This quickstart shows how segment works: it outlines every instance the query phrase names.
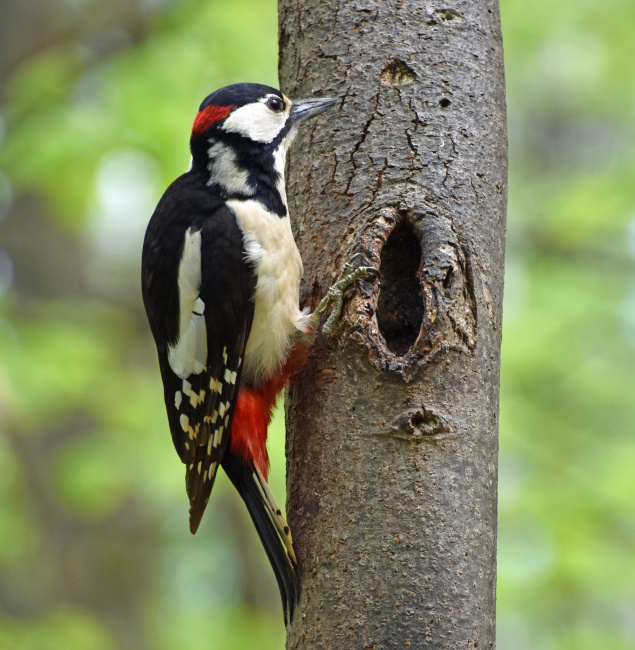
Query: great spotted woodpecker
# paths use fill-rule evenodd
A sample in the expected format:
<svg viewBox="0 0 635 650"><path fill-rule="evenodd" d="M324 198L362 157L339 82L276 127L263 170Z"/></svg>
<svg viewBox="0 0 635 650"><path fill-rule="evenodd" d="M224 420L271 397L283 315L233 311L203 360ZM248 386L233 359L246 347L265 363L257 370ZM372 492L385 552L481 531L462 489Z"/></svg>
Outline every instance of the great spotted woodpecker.
<svg viewBox="0 0 635 650"><path fill-rule="evenodd" d="M301 120L318 115L335 103L332 99L290 100L275 88L243 82L217 90L204 100L193 123L190 141L192 158L189 170L170 185L159 202L147 228L142 255L142 294L151 329L156 343L170 429L176 450L186 467L186 488L190 503L190 530L195 534L207 504L220 463L247 506L277 578L286 622L291 619L299 594L296 560L290 530L267 484L269 463L266 445L267 428L277 396L306 357L320 314L331 300L341 304L341 290L368 270L366 266L341 276L314 314L299 308L299 285L304 268L291 231L284 180L286 154Z"/></svg>

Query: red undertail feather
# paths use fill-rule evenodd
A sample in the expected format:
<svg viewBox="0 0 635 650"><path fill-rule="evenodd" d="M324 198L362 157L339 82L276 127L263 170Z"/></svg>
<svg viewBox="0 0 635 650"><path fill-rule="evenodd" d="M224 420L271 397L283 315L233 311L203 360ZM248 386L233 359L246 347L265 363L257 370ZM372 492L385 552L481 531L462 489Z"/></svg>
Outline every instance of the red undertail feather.
<svg viewBox="0 0 635 650"><path fill-rule="evenodd" d="M233 421L230 448L232 452L240 457L248 463L256 465L267 481L269 466L269 460L266 446L267 430L278 395L307 359L309 346L305 344L296 344L289 355L285 363L269 380L259 387L241 387L238 396Z"/></svg>
<svg viewBox="0 0 635 650"><path fill-rule="evenodd" d="M210 105L201 111L198 112L193 125L192 132L200 133L204 131L215 122L227 117L235 107L235 105L225 106Z"/></svg>

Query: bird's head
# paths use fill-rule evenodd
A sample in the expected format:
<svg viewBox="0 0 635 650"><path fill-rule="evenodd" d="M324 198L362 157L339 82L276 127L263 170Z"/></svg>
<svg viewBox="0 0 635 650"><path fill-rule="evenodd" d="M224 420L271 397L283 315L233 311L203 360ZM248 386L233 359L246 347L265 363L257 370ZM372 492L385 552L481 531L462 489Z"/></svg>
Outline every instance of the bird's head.
<svg viewBox="0 0 635 650"><path fill-rule="evenodd" d="M336 102L332 99L317 98L298 100L291 100L278 90L261 84L239 83L222 88L209 95L202 103L193 124L190 142L192 154L192 167L196 172L208 174L208 185L217 187L220 192L227 197L247 198L256 196L260 192L277 191L286 211L286 199L284 195L284 168L287 150L295 135L297 125L307 118L318 115Z"/></svg>

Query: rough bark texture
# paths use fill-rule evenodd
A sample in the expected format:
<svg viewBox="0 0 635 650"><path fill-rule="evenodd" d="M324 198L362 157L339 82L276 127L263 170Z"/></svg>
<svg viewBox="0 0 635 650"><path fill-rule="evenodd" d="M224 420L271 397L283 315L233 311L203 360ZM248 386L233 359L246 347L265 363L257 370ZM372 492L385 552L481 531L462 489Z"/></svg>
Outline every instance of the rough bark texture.
<svg viewBox="0 0 635 650"><path fill-rule="evenodd" d="M302 574L303 596L289 633L288 648L494 648L498 397L507 169L503 61L498 8L496 0L428 1L280 0L280 74L282 90L291 97L338 96L339 104L298 136L288 174L288 191L297 240L305 265L303 301L314 309L346 260L359 251L383 271L381 281L360 282L349 297L340 329L328 344L320 340L287 398L289 517Z"/></svg>

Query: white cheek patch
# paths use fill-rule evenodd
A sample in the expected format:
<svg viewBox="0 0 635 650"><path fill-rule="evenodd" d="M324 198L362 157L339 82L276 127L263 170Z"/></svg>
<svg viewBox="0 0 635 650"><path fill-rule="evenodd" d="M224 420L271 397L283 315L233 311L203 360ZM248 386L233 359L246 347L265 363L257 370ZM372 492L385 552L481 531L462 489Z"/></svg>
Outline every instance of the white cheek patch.
<svg viewBox="0 0 635 650"><path fill-rule="evenodd" d="M190 227L185 234L185 242L178 275L179 309L179 332L178 339L175 345L168 348L168 362L174 373L183 380L191 374L199 374L205 369L207 362L207 336L204 313L205 306L199 295L201 280L201 231L192 232Z"/></svg>
<svg viewBox="0 0 635 650"><path fill-rule="evenodd" d="M263 143L271 143L284 127L288 114L288 109L281 113L275 113L262 102L254 102L234 110L225 120L222 129L228 132L236 133L255 141Z"/></svg>
<svg viewBox="0 0 635 650"><path fill-rule="evenodd" d="M207 165L210 175L207 185L217 184L223 187L230 193L237 193L250 196L254 194L253 188L249 185L247 172L238 165L236 161L236 154L232 148L224 143L213 139L209 141L211 145L208 151L208 155L209 161Z"/></svg>

